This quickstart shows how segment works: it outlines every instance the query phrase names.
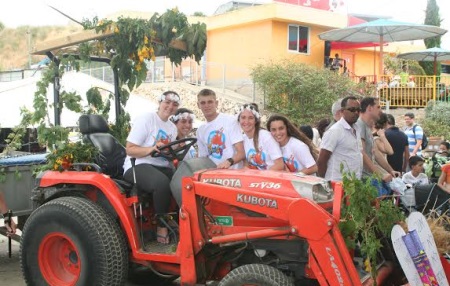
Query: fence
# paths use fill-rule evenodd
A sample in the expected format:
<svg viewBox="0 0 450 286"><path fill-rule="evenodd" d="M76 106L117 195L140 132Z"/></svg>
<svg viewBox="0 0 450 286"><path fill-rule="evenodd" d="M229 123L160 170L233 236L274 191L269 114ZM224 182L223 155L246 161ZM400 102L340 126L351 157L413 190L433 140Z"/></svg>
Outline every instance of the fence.
<svg viewBox="0 0 450 286"><path fill-rule="evenodd" d="M164 82L185 82L189 84L200 86L209 86L221 90L222 97L241 102L255 102L265 107L265 99L263 93L257 89L251 78L249 69L220 63L202 61L198 63L191 59L186 59L178 66L170 62L169 58L158 57L155 61L147 62L148 73L145 82L151 83ZM352 74L350 77L357 83L365 83L367 87L376 91L383 104L393 107L425 107L430 100L450 102L450 76L423 76L411 75L404 78L384 75L378 78L372 75L357 76ZM109 83L113 84L113 73L110 66L105 66L82 70L82 72ZM0 72L0 82L18 80L33 76L37 70L17 70L19 71Z"/></svg>

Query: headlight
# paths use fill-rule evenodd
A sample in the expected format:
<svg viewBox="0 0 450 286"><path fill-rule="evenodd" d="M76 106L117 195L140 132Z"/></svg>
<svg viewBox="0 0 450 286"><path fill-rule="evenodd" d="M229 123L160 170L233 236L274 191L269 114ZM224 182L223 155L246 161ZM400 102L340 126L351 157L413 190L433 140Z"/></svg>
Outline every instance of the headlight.
<svg viewBox="0 0 450 286"><path fill-rule="evenodd" d="M320 179L316 180L295 180L291 181L294 188L301 197L310 199L318 203L322 203L329 202L333 200L333 192L331 188L330 182Z"/></svg>

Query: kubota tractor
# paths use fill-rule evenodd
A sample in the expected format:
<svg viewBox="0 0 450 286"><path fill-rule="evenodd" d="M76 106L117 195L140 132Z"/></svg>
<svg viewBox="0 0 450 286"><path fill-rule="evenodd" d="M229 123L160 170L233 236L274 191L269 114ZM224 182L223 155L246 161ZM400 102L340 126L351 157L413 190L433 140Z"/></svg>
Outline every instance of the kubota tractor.
<svg viewBox="0 0 450 286"><path fill-rule="evenodd" d="M161 218L152 217L151 196L142 196L132 183L121 180L122 164L125 157L124 148L108 133L108 124L98 115L83 115L80 119L80 128L85 141L98 147L100 152L94 171L84 171L85 165L75 166L69 172L48 171L38 176L32 199L36 207L25 224L21 242L21 266L27 285L124 285L131 269L140 266L168 278L179 278L181 285L194 285L215 279L222 286L251 285L305 285L309 283L324 285L361 285L361 280L338 227L342 189L341 183L332 184L318 177L268 171L204 169L211 165L205 157L180 163L173 180L179 180L173 186L175 195L181 192L183 204L178 208L174 200L173 213ZM157 219L163 219L172 233L170 245L156 243L153 236ZM164 147L160 154L172 160L183 156L183 146L176 153Z"/></svg>

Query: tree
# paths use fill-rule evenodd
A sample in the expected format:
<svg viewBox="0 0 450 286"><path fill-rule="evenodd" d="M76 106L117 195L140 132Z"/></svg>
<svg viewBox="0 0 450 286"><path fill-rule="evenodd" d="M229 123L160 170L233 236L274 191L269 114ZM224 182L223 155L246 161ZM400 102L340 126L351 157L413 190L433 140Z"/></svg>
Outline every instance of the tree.
<svg viewBox="0 0 450 286"><path fill-rule="evenodd" d="M194 12L192 15L192 16L199 17L206 17L206 14L202 13L204 12L196 11L198 12Z"/></svg>
<svg viewBox="0 0 450 286"><path fill-rule="evenodd" d="M439 14L439 8L435 0L427 0L427 7L425 12L426 14L424 24L429 25L440 27L442 20ZM441 41L441 36L437 36L432 38L424 39L424 43L427 48L440 47ZM434 75L434 66L433 62L426 62L422 61L418 63L422 66L422 67L427 75ZM441 64L437 62L437 75L441 74Z"/></svg>

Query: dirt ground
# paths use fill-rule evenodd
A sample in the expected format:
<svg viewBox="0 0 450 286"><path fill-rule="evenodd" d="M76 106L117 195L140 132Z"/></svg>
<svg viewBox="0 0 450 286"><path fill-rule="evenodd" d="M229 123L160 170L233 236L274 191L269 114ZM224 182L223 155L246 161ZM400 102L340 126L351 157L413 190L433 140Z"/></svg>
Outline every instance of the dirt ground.
<svg viewBox="0 0 450 286"><path fill-rule="evenodd" d="M19 242L12 240L12 254L10 259L8 256L8 238L0 234L0 285L17 286L25 286L26 284L22 276L20 265L20 259L19 252L20 246ZM176 282L170 283L152 280L153 281L137 281L137 284L129 282L125 286L136 286L140 285L143 286L147 285L156 286L175 286L180 284ZM4 226L3 219L0 219L0 227ZM19 235L22 233L18 230L17 234Z"/></svg>
<svg viewBox="0 0 450 286"><path fill-rule="evenodd" d="M8 238L4 236L0 235L0 273L1 285L18 286L24 286L26 285L23 279L20 267L19 256L19 243L13 240L12 243L12 254L10 259L8 256ZM1 221L0 226L3 226L3 221Z"/></svg>

